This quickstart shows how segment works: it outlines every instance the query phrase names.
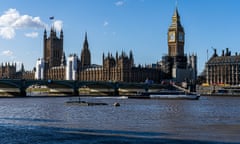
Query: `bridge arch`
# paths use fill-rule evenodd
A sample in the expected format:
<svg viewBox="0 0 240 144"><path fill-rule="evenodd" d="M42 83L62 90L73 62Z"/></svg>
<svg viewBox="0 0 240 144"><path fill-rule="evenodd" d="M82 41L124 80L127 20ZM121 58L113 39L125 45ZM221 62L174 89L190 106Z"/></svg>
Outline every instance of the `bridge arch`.
<svg viewBox="0 0 240 144"><path fill-rule="evenodd" d="M10 89L12 87L13 88L20 88L20 85L14 81L10 81L6 80L7 81L0 81L1 89L2 87L6 88L4 87L9 88L10 85Z"/></svg>
<svg viewBox="0 0 240 144"><path fill-rule="evenodd" d="M0 94L5 95L19 95L23 94L24 96L24 88L22 84L22 80L10 79L1 79L0 82L0 86L2 93Z"/></svg>
<svg viewBox="0 0 240 144"><path fill-rule="evenodd" d="M98 82L94 81L80 81L78 84L79 90L79 94L82 95L119 95L118 92L118 88L116 86L116 82L96 81Z"/></svg>
<svg viewBox="0 0 240 144"><path fill-rule="evenodd" d="M55 81L49 80L34 80L16 79L1 79L0 82L1 89L5 90L7 94L8 93L13 93L10 95L13 95L26 96L27 92L26 94L27 87L28 88L33 85L45 85L48 87L53 88L72 89L72 93L75 95L78 95L78 89L77 82L75 81L70 81L62 80L64 81L58 80L53 80ZM16 90L11 90L11 88ZM12 91L14 92L11 92Z"/></svg>

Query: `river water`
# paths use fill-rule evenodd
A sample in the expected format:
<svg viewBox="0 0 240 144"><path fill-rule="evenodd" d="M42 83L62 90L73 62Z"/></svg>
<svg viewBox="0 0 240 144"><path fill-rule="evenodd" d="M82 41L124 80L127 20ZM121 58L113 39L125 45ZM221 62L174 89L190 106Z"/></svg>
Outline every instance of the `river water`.
<svg viewBox="0 0 240 144"><path fill-rule="evenodd" d="M161 100L131 99L108 97L103 98L93 97L86 97L81 99L90 102L103 102L109 104L105 106L86 106L68 105L64 103L70 99L66 97L26 98L0 98L0 144L8 143L12 144L39 143L57 143L55 144L64 143L64 144L77 143L95 144L102 143L116 143L134 143L138 144L155 143L224 143L240 143L240 97L206 97L202 96L199 100ZM119 102L121 106L117 107L112 106L114 102Z"/></svg>

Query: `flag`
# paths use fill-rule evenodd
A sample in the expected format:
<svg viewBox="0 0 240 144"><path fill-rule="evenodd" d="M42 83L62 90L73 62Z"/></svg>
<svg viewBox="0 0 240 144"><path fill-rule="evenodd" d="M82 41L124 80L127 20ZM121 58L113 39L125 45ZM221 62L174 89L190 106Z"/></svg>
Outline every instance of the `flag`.
<svg viewBox="0 0 240 144"><path fill-rule="evenodd" d="M48 18L51 20L55 19L54 18L54 16L52 16Z"/></svg>

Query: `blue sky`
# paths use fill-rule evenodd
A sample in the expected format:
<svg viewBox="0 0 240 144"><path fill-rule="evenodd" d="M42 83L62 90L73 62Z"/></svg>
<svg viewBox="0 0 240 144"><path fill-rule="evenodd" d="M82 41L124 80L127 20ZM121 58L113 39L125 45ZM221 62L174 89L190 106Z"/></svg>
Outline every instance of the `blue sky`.
<svg viewBox="0 0 240 144"><path fill-rule="evenodd" d="M124 51L128 53L132 49L134 56L135 64L146 64L155 63L161 60L162 56L167 53L168 46L167 43L167 33L176 4L176 0L59 0L2 0L0 7L0 62L23 62L27 70L31 70L35 65L37 59L43 56L43 32L45 27L49 28L52 23L55 23L56 28L63 28L64 36L64 50L67 55L74 53L80 56L84 38L84 33L87 32L88 36L89 45L92 57L92 63L102 64L102 53L112 52L115 56L116 51ZM207 50L208 48L210 58L213 52L211 47L217 48L219 55L223 49L228 48L234 53L239 52L240 30L239 0L178 0L177 4L182 24L185 30L185 53L190 54L194 53L198 55L198 73L202 71L207 60ZM55 16L54 22L49 20L49 16Z"/></svg>

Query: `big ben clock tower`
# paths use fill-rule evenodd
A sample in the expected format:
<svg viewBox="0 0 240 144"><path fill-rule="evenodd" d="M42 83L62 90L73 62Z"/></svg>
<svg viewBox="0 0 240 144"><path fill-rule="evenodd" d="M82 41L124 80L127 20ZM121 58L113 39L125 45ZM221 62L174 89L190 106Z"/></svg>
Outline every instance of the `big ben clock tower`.
<svg viewBox="0 0 240 144"><path fill-rule="evenodd" d="M161 69L163 70L165 79L170 79L176 82L182 82L188 80L196 80L197 70L196 66L197 64L197 56L193 54L192 56L187 57L187 56L184 52L185 34L183 26L181 25L180 18L177 7L176 8L172 17L172 21L171 24L168 29L168 55L163 56L162 59L161 63L162 63Z"/></svg>
<svg viewBox="0 0 240 144"><path fill-rule="evenodd" d="M172 22L168 30L168 55L173 61L173 67L178 68L186 68L187 61L187 57L185 56L184 55L184 38L185 36L184 29L181 24L180 19L180 18L177 7L176 8L172 17Z"/></svg>
<svg viewBox="0 0 240 144"><path fill-rule="evenodd" d="M168 30L168 55L171 56L184 56L184 38L185 32L184 34L184 29L181 24L180 20L180 16L179 16L177 8L176 7L174 14L172 18L172 23Z"/></svg>

